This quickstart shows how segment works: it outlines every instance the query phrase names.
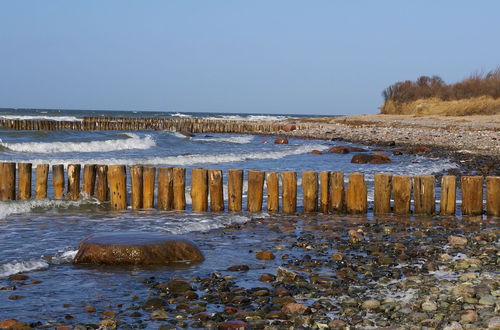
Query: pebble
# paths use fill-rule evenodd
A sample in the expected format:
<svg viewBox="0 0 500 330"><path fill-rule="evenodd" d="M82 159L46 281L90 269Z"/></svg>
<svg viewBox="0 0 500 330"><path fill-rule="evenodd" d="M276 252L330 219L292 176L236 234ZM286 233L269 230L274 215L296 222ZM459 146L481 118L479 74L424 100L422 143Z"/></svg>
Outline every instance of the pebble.
<svg viewBox="0 0 500 330"><path fill-rule="evenodd" d="M490 295L483 295L479 300L479 304L481 305L492 306L496 304L497 300L494 296Z"/></svg>
<svg viewBox="0 0 500 330"><path fill-rule="evenodd" d="M492 318L488 321L488 329L500 329L500 317L497 316Z"/></svg>
<svg viewBox="0 0 500 330"><path fill-rule="evenodd" d="M465 237L455 236L452 235L448 237L448 241L451 246L461 248L465 247L465 244L466 246L468 241Z"/></svg>
<svg viewBox="0 0 500 330"><path fill-rule="evenodd" d="M477 312L476 312L472 310L468 310L468 311L460 316L460 319L461 323L473 323L478 321L479 319Z"/></svg>
<svg viewBox="0 0 500 330"><path fill-rule="evenodd" d="M362 307L364 309L373 310L378 309L381 305L380 301L379 301L375 299L370 299L363 302Z"/></svg>
<svg viewBox="0 0 500 330"><path fill-rule="evenodd" d="M423 311L431 312L432 311L436 311L437 309L437 304L435 302L431 301L426 301L422 303L421 307Z"/></svg>
<svg viewBox="0 0 500 330"><path fill-rule="evenodd" d="M151 313L150 317L153 319L167 319L169 316L169 314L163 310L155 310Z"/></svg>
<svg viewBox="0 0 500 330"><path fill-rule="evenodd" d="M273 260L275 259L275 255L270 251L264 250L262 251L260 251L256 252L256 258L260 260Z"/></svg>

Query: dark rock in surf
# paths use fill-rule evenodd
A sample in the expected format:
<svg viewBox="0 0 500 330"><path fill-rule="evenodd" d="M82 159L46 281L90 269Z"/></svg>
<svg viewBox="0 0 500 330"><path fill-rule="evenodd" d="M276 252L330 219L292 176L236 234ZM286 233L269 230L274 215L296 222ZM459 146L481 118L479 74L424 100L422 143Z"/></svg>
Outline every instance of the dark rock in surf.
<svg viewBox="0 0 500 330"><path fill-rule="evenodd" d="M352 152L366 152L366 150L362 148L350 146L335 146L326 151L329 153L346 154Z"/></svg>
<svg viewBox="0 0 500 330"><path fill-rule="evenodd" d="M72 263L79 264L85 263L94 264L123 265L158 265L182 261L199 262L204 260L203 254L193 242L174 236L159 233L137 232L111 232L107 233L100 233L94 234L84 239L79 245L79 250Z"/></svg>
<svg viewBox="0 0 500 330"><path fill-rule="evenodd" d="M351 163L364 164L378 164L391 163L392 161L388 155L384 153L375 153L373 154L356 154L352 157L351 162Z"/></svg>
<svg viewBox="0 0 500 330"><path fill-rule="evenodd" d="M288 139L286 138L277 138L279 139L275 139L274 144L288 144Z"/></svg>
<svg viewBox="0 0 500 330"><path fill-rule="evenodd" d="M187 137L195 137L195 134L192 133L186 130L182 130L178 132L180 134Z"/></svg>

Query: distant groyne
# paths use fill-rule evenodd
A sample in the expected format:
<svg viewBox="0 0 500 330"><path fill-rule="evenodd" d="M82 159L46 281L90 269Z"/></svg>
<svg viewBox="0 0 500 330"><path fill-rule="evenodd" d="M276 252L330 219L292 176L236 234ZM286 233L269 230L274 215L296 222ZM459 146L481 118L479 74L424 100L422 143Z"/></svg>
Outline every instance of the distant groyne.
<svg viewBox="0 0 500 330"><path fill-rule="evenodd" d="M19 130L78 130L82 131L105 130L154 130L187 131L197 133L271 133L291 128L291 125L283 122L260 121L218 120L198 118L130 118L108 117L85 117L80 121L66 121L22 119L4 119L0 120L0 128ZM311 125L302 123L293 125L293 129L306 129Z"/></svg>
<svg viewBox="0 0 500 330"><path fill-rule="evenodd" d="M369 211L367 187L363 173L349 173L346 185L343 172L322 171L284 172L233 169L224 174L222 170L215 169L195 168L188 171L184 168L163 167L111 165L71 164L66 167L59 165L38 164L35 168L29 163L0 162L0 201L54 198L74 200L86 197L93 197L103 202L109 201L112 210L135 209L186 210L186 184L190 182L191 209L195 212L221 212L226 210L234 212L246 211L255 213L262 212L292 214L298 211L298 190L301 189L303 213L343 214L365 214ZM500 216L500 177L464 176L460 178L453 176L443 176L439 183L440 189L439 212L436 207L436 178L432 175L409 176L378 173L374 177L374 191L373 214L378 215L386 214L405 215L431 215L435 214L448 215L462 215L479 216L485 214L489 216ZM48 196L48 187L51 183L54 196ZM458 185L461 190L461 202L457 200ZM48 182L50 169L52 182ZM242 203L246 193L246 206ZM244 191L245 179L248 188Z"/></svg>

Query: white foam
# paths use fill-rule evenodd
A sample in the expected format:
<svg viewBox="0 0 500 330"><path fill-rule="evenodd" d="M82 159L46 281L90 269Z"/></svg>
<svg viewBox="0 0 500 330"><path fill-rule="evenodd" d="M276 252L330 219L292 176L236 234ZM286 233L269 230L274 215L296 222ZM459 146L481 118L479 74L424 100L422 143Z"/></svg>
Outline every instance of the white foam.
<svg viewBox="0 0 500 330"><path fill-rule="evenodd" d="M247 135L243 136L223 137L198 138L194 139L194 141L210 142L225 143L246 144L251 143L254 137L254 136L250 135Z"/></svg>
<svg viewBox="0 0 500 330"><path fill-rule="evenodd" d="M48 262L42 259L34 260L20 261L15 260L1 265L0 266L0 278L5 277L19 273L32 271L37 270L45 269L49 267Z"/></svg>
<svg viewBox="0 0 500 330"><path fill-rule="evenodd" d="M34 165L41 164L61 164L65 165L72 164L93 164L97 163L107 165L138 165L136 164L151 165L180 166L187 166L197 164L214 164L238 162L249 160L280 159L288 156L308 153L314 150L323 150L328 149L328 146L319 144L312 144L310 145L304 145L294 148L289 148L279 151L274 151L247 153L210 154L202 154L184 155L161 157L132 158L126 159L111 158L105 159L71 159L65 158L57 159L53 158L49 160L45 159L22 160Z"/></svg>
<svg viewBox="0 0 500 330"><path fill-rule="evenodd" d="M259 121L273 121L284 120L288 118L289 117L277 115L221 115L219 116L209 117L205 119L216 120L228 120Z"/></svg>
<svg viewBox="0 0 500 330"><path fill-rule="evenodd" d="M46 116L18 115L0 115L0 119L13 120L41 120L62 121L83 121L83 119L72 116Z"/></svg>
<svg viewBox="0 0 500 330"><path fill-rule="evenodd" d="M75 201L57 200L39 199L34 200L18 201L6 201L0 202L0 219L6 218L8 216L14 214L19 214L28 213L37 208L72 208L87 204L99 204L98 200L92 199L84 199Z"/></svg>
<svg viewBox="0 0 500 330"><path fill-rule="evenodd" d="M178 113L179 112L171 114L172 117L189 118L192 118L193 116L188 114Z"/></svg>
<svg viewBox="0 0 500 330"><path fill-rule="evenodd" d="M120 139L99 141L81 142L37 142L15 143L8 143L0 141L0 145L10 150L18 152L35 153L52 153L75 152L106 152L122 150L141 149L148 149L155 146L156 143L149 134L143 137L141 137L132 133L125 133L130 137L126 139Z"/></svg>

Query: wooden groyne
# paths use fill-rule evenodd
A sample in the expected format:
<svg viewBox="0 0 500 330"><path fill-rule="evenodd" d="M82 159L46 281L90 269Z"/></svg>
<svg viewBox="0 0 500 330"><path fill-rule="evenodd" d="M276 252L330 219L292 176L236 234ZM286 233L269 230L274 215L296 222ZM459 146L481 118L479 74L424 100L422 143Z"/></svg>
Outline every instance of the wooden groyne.
<svg viewBox="0 0 500 330"><path fill-rule="evenodd" d="M196 168L190 170L190 182L191 210L198 212L246 211L251 212L294 213L298 211L298 189L302 191L303 213L366 214L369 210L367 185L363 173L349 173L346 185L344 181L344 173L324 171L284 172L266 172L259 170L246 170L248 189L244 191L244 170L228 170L225 186L223 170ZM111 208L116 210L133 209L186 210L186 195L187 171L183 168L159 168L137 165L128 168L123 165L89 165L69 164L65 169L63 165L52 165L52 182L49 182L49 165L39 163L34 169L31 163L0 163L0 201L32 199L32 189L36 199L48 198L48 186L52 183L53 198L75 200L86 197L94 197L103 202L109 201ZM436 179L433 175L405 176L379 173L374 175L374 190L373 213L377 215L385 214L406 215L432 215L437 213L436 204L440 204L439 215L459 215L456 210L461 209L461 215L476 215L500 216L500 177L464 176L460 178L444 175L438 185L440 189L440 201L436 200ZM458 185L461 190L461 204L457 200ZM130 195L126 182L130 182ZM247 203L243 205L245 192Z"/></svg>
<svg viewBox="0 0 500 330"><path fill-rule="evenodd" d="M50 131L59 130L76 130L83 131L106 130L154 130L187 131L197 133L270 133L292 128L290 124L279 122L257 121L220 120L197 118L131 118L109 117L84 117L82 121L29 120L22 120L4 119L0 120L0 128L16 130L46 130ZM304 129L309 127L309 124L294 124L293 129Z"/></svg>

